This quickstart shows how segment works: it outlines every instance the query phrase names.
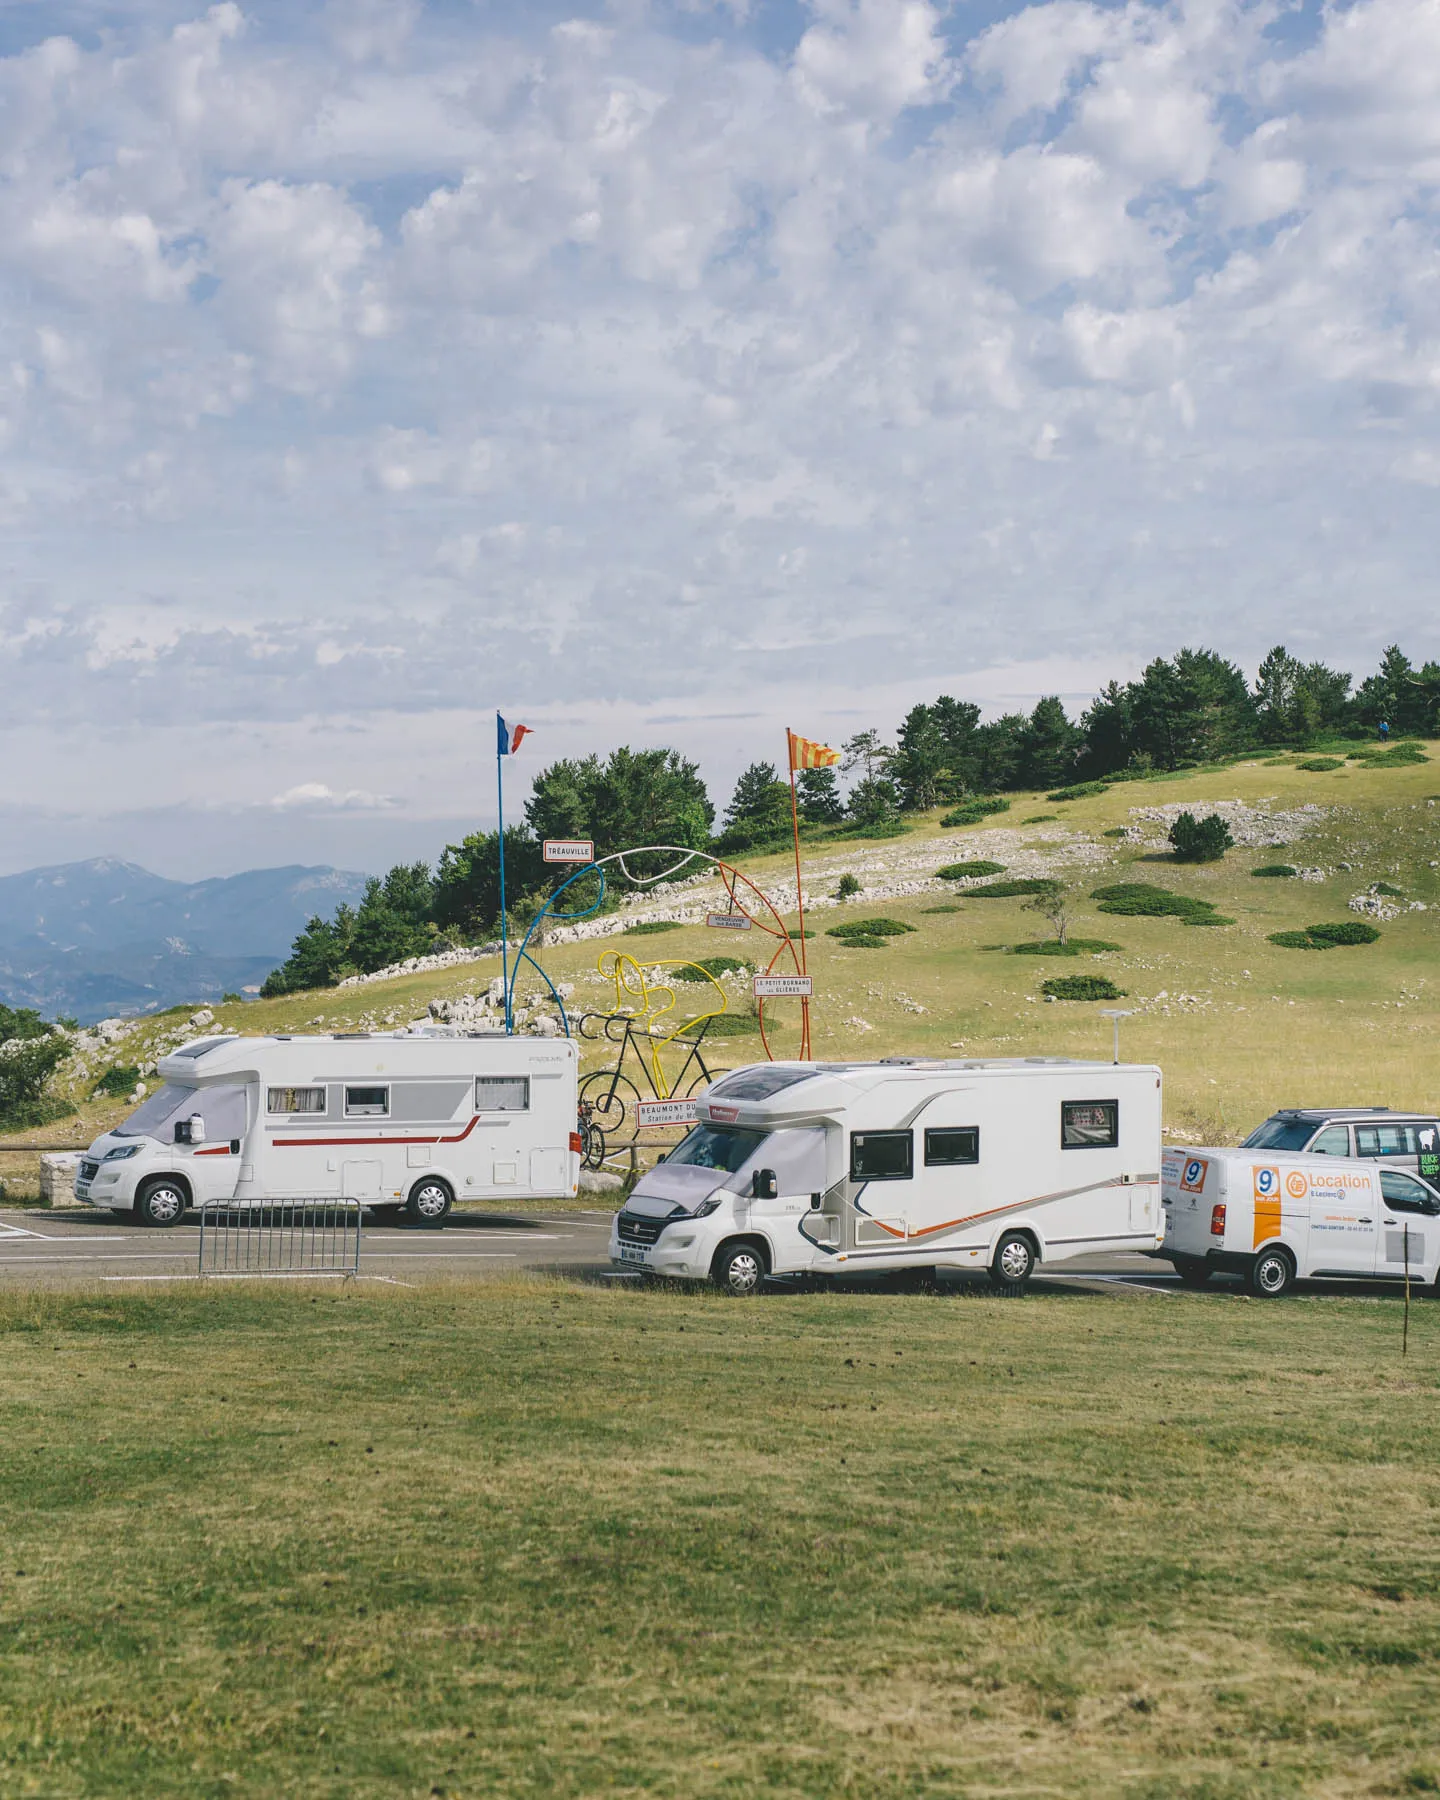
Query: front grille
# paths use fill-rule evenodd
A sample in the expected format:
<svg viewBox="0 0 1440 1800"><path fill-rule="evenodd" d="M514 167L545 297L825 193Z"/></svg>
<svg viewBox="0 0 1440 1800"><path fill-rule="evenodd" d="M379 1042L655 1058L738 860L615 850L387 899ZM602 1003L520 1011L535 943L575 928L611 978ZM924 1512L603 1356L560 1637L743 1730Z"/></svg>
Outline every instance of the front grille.
<svg viewBox="0 0 1440 1800"><path fill-rule="evenodd" d="M98 1162L82 1161L79 1166L80 1179L86 1182L92 1181L98 1173Z"/></svg>
<svg viewBox="0 0 1440 1800"><path fill-rule="evenodd" d="M618 1235L621 1242L639 1245L654 1245L669 1221L621 1212L618 1217L617 1224Z"/></svg>

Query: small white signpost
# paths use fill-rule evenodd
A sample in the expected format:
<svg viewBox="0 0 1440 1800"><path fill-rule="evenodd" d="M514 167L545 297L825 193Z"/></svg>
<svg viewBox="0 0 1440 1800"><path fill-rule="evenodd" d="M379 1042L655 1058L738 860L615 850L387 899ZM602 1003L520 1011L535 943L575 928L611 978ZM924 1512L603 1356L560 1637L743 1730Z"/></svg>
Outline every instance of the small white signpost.
<svg viewBox="0 0 1440 1800"><path fill-rule="evenodd" d="M812 980L809 976L789 976L756 974L753 983L753 991L756 998L781 997L796 997L811 998L813 993Z"/></svg>
<svg viewBox="0 0 1440 1800"><path fill-rule="evenodd" d="M587 864L594 861L594 840L564 839L548 839L543 841L543 859L546 863L569 864Z"/></svg>
<svg viewBox="0 0 1440 1800"><path fill-rule="evenodd" d="M752 922L750 918L742 914L708 913L705 920L706 926L711 928L749 931L752 927Z"/></svg>
<svg viewBox="0 0 1440 1800"><path fill-rule="evenodd" d="M636 1121L639 1129L694 1124L696 1117L696 1104L694 1098L669 1100L641 1100L636 1103Z"/></svg>

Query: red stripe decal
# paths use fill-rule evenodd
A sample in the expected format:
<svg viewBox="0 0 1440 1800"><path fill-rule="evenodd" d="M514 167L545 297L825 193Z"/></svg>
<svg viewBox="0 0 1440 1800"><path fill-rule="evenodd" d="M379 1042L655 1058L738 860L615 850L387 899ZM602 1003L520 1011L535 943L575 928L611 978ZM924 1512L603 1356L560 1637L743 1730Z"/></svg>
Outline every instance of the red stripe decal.
<svg viewBox="0 0 1440 1800"><path fill-rule="evenodd" d="M438 1136L434 1134L413 1137L379 1136L333 1138L273 1139L273 1148L326 1147L385 1144L402 1145L423 1145L452 1144L465 1141L481 1120L476 1114L461 1133L453 1136Z"/></svg>

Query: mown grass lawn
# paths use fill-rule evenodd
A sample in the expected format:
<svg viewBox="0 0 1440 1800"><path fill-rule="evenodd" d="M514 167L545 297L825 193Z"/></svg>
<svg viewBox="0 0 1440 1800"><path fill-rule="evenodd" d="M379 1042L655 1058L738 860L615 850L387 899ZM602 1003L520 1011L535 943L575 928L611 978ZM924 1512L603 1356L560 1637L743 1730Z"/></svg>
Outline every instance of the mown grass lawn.
<svg viewBox="0 0 1440 1800"><path fill-rule="evenodd" d="M247 1288L0 1297L0 1789L6 1796L919 1795L1329 1796L1427 1792L1440 1787L1440 1480L1435 1303L1419 1303L1402 1365L1397 1302L1325 1296L1269 1306L1227 1295L783 1295L740 1306L705 1293L605 1290L521 1281L423 1291Z"/></svg>

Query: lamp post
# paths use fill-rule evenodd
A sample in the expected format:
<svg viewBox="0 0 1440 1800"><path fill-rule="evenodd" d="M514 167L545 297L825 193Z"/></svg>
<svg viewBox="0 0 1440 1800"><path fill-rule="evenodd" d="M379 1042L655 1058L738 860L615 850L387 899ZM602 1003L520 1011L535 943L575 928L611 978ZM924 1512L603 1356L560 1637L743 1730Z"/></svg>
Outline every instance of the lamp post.
<svg viewBox="0 0 1440 1800"><path fill-rule="evenodd" d="M1113 1044L1113 1061L1117 1066L1120 1060L1119 1051L1120 1020L1133 1015L1133 1009L1102 1009L1100 1016L1110 1019L1113 1024L1114 1039Z"/></svg>

